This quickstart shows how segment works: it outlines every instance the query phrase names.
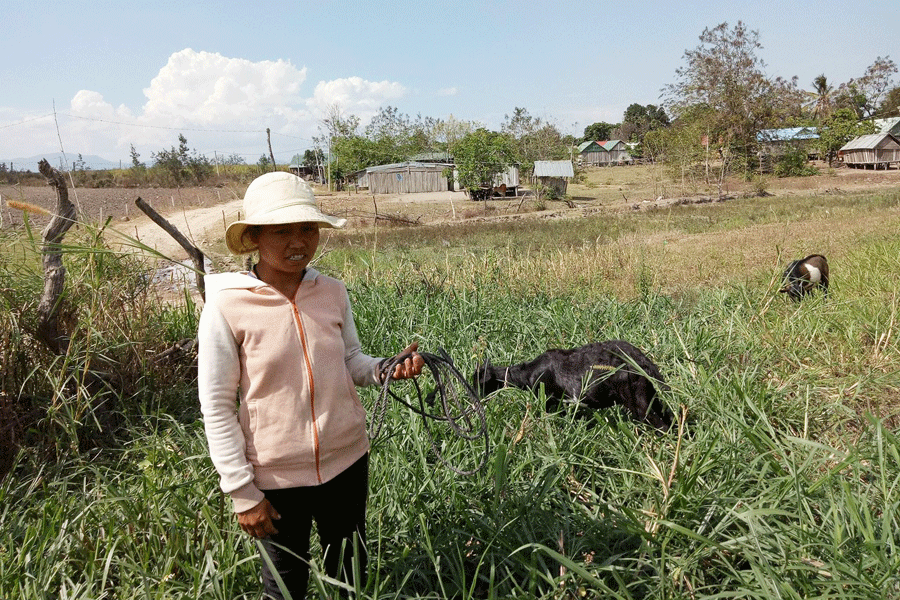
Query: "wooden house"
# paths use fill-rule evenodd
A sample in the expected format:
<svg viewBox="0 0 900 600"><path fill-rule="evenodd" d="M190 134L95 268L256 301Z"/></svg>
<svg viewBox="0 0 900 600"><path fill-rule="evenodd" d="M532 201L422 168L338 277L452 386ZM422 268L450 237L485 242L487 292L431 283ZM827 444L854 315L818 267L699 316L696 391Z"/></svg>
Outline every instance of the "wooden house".
<svg viewBox="0 0 900 600"><path fill-rule="evenodd" d="M609 140L598 143L607 151L608 165L618 165L631 164L633 160L628 151L628 147L624 141L620 140Z"/></svg>
<svg viewBox="0 0 900 600"><path fill-rule="evenodd" d="M577 149L578 160L583 164L597 166L601 164L601 155L602 153L604 162L608 161L606 151L597 141L586 141L578 145L576 151Z"/></svg>
<svg viewBox="0 0 900 600"><path fill-rule="evenodd" d="M398 194L443 191L453 190L452 180L444 175L444 170L453 166L446 163L427 163L411 162L397 163L370 167L356 173L357 185L362 188L367 188L371 194Z"/></svg>
<svg viewBox="0 0 900 600"><path fill-rule="evenodd" d="M890 168L891 164L896 163L900 166L900 139L888 133L879 133L860 136L845 144L839 151L838 155L845 164L854 168L871 168L875 169L884 168Z"/></svg>
<svg viewBox="0 0 900 600"><path fill-rule="evenodd" d="M632 163L633 159L628 152L628 146L621 140L608 140L604 141L590 141L581 143L577 148L579 159L582 164L598 166L604 166L628 164Z"/></svg>
<svg viewBox="0 0 900 600"><path fill-rule="evenodd" d="M574 170L571 160L563 160L559 161L535 161L532 182L549 188L560 195L565 195L567 188L568 180L574 178Z"/></svg>

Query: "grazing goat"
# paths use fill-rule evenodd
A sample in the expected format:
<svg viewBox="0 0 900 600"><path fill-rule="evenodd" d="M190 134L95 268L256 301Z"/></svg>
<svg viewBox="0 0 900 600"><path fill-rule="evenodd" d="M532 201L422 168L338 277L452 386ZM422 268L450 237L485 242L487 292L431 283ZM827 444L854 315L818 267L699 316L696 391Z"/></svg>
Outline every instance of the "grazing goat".
<svg viewBox="0 0 900 600"><path fill-rule="evenodd" d="M801 260L792 261L786 269L783 275L784 285L778 292L786 293L795 301L799 301L805 296L811 294L817 287L823 291L823 295L827 298L829 282L829 270L826 258L822 255L812 254Z"/></svg>
<svg viewBox="0 0 900 600"><path fill-rule="evenodd" d="M487 361L473 376L474 387L484 396L506 386L535 390L542 384L548 400L547 405L548 410L556 409L561 401L568 400L592 409L620 406L633 418L647 422L664 432L672 426L673 415L658 397L656 385L662 390L668 389L657 366L635 346L620 339L589 344L575 349L550 349L530 361L506 367L494 366Z"/></svg>

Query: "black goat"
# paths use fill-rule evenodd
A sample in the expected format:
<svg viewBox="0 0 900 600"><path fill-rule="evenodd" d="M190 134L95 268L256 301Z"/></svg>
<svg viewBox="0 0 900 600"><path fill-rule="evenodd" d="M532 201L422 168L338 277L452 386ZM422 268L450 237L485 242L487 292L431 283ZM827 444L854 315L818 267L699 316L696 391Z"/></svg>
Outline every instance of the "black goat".
<svg viewBox="0 0 900 600"><path fill-rule="evenodd" d="M658 368L643 352L628 342L619 339L589 344L575 349L550 349L530 361L506 367L495 366L487 362L473 375L474 387L484 396L506 386L534 390L544 385L548 410L555 410L563 400L572 401L591 409L604 408L619 405L634 419L645 421L664 432L672 426L673 414L657 396L657 386L662 390L668 389Z"/></svg>
<svg viewBox="0 0 900 600"><path fill-rule="evenodd" d="M829 282L829 270L826 258L818 254L812 254L801 260L792 261L786 269L783 275L783 286L778 292L786 293L795 301L799 301L813 292L816 288L823 290L823 295L827 298Z"/></svg>

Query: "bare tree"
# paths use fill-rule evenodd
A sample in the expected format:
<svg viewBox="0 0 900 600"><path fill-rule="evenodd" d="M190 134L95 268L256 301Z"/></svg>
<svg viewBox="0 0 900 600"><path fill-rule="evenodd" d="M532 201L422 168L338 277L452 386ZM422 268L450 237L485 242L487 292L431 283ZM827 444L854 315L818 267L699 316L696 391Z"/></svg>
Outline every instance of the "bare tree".
<svg viewBox="0 0 900 600"><path fill-rule="evenodd" d="M670 112L679 118L694 106L705 106L712 110L701 112L712 120L707 124L714 139L721 139L730 146L721 150L745 159L751 158L756 145L756 135L759 130L779 126L800 115L803 96L797 85L797 77L787 80L780 77L770 77L765 74L765 64L756 54L762 48L758 32L750 30L739 20L732 29L725 22L713 28L706 28L700 36L701 45L684 53L685 66L676 70L676 82L663 87L663 93Z"/></svg>
<svg viewBox="0 0 900 600"><path fill-rule="evenodd" d="M872 118L878 110L882 101L894 86L893 77L898 71L896 63L887 56L883 57L879 56L866 70L865 74L854 82L865 97L865 102L863 109L865 118Z"/></svg>

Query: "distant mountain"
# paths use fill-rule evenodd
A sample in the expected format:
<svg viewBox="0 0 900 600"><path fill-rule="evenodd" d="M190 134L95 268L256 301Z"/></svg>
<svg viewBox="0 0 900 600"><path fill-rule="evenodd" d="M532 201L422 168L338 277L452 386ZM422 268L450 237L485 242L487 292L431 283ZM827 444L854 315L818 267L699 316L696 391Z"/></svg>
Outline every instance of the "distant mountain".
<svg viewBox="0 0 900 600"><path fill-rule="evenodd" d="M65 166L62 152L53 152L25 158L0 158L0 163L5 163L9 168L10 162L15 170L38 172L38 164L41 159L45 159L54 167L58 169ZM118 161L112 161L96 155L88 155L82 154L82 159L85 164L85 168L92 170L100 170L115 169L130 166L130 162L126 164ZM78 160L78 153L66 152L65 157L68 169L72 169L74 162Z"/></svg>

